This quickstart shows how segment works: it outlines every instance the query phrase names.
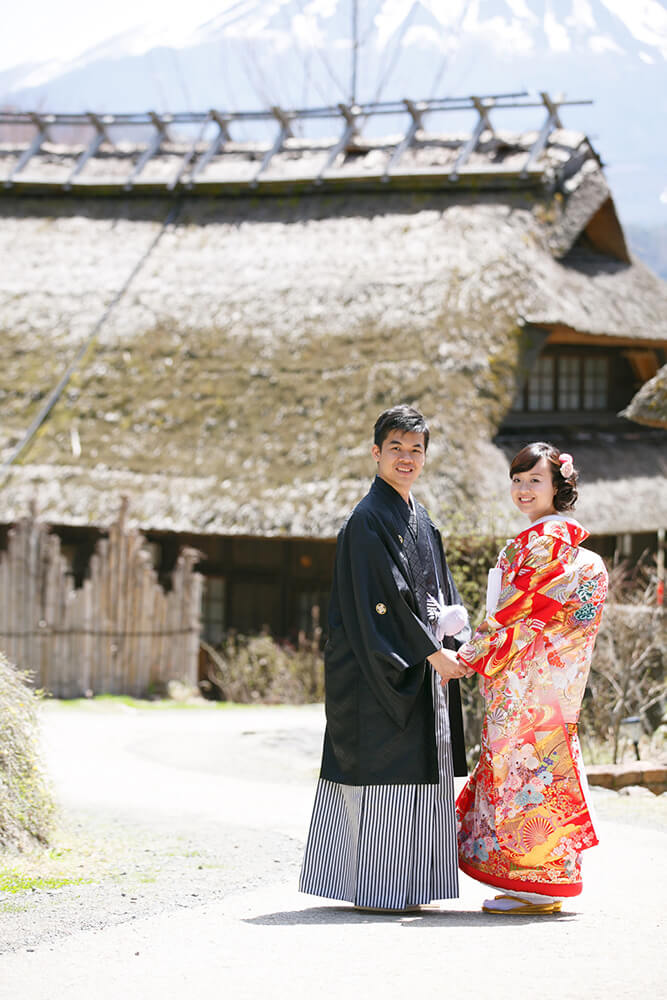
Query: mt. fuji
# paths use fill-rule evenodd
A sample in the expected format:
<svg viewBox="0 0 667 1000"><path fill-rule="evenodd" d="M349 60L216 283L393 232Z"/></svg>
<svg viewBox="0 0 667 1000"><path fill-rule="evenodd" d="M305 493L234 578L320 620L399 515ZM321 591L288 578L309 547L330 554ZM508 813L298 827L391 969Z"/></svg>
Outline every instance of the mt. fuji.
<svg viewBox="0 0 667 1000"><path fill-rule="evenodd" d="M160 16L95 42L74 58L34 62L0 70L0 103L16 108L67 111L162 111L219 109L238 110L279 105L286 108L359 101L543 90L573 98L593 98L594 105L562 109L563 124L587 133L603 159L623 221L645 224L667 222L667 8L657 0L395 0L241 0L216 5L214 0L193 0L188 8ZM491 115L495 125L508 128L539 127L540 111L528 121ZM455 117L449 126L453 132L465 126Z"/></svg>

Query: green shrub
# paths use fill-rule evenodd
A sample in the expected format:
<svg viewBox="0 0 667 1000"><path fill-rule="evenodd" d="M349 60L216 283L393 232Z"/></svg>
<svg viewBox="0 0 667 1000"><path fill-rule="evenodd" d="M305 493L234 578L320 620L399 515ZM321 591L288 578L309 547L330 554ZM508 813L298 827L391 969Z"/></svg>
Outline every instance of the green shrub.
<svg viewBox="0 0 667 1000"><path fill-rule="evenodd" d="M53 809L52 802L39 760L36 709L37 698L26 682L26 678L0 652L0 848L25 848L32 840L46 843Z"/></svg>

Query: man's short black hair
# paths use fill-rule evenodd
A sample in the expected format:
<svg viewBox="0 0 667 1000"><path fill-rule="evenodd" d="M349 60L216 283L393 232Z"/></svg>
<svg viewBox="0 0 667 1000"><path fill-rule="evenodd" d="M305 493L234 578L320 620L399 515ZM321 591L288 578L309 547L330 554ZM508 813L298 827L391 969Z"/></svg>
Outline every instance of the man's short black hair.
<svg viewBox="0 0 667 1000"><path fill-rule="evenodd" d="M400 404L382 412L376 420L374 428L374 443L381 449L384 441L392 430L398 430L404 432L422 433L424 437L424 452L427 449L430 435L429 428L423 415L416 409L406 404Z"/></svg>

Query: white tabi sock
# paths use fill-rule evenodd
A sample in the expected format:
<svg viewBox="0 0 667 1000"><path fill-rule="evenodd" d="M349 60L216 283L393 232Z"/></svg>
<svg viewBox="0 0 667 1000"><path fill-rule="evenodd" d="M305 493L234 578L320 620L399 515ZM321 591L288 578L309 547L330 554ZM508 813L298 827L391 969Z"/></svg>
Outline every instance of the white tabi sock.
<svg viewBox="0 0 667 1000"><path fill-rule="evenodd" d="M502 894L512 898L502 899L492 899L484 901L484 905L495 909L506 910L511 910L526 903L546 905L556 902L557 897L546 895L527 892L518 893L507 891Z"/></svg>

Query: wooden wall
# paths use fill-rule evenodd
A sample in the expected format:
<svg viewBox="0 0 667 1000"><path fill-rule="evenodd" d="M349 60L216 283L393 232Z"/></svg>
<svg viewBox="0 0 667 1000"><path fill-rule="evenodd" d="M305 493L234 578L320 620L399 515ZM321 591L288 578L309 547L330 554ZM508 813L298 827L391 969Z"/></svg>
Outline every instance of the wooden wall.
<svg viewBox="0 0 667 1000"><path fill-rule="evenodd" d="M127 528L127 503L123 501L119 517L107 536L98 541L83 587L76 589L58 537L38 520L34 511L9 531L8 549L0 554L0 646L13 663L32 674L35 685L58 697L75 697L88 694L123 693L139 696L164 688L173 678L193 687L197 685L202 577L193 570L200 554L193 548L182 548L171 576L171 589L166 593L160 584L142 535Z"/></svg>

